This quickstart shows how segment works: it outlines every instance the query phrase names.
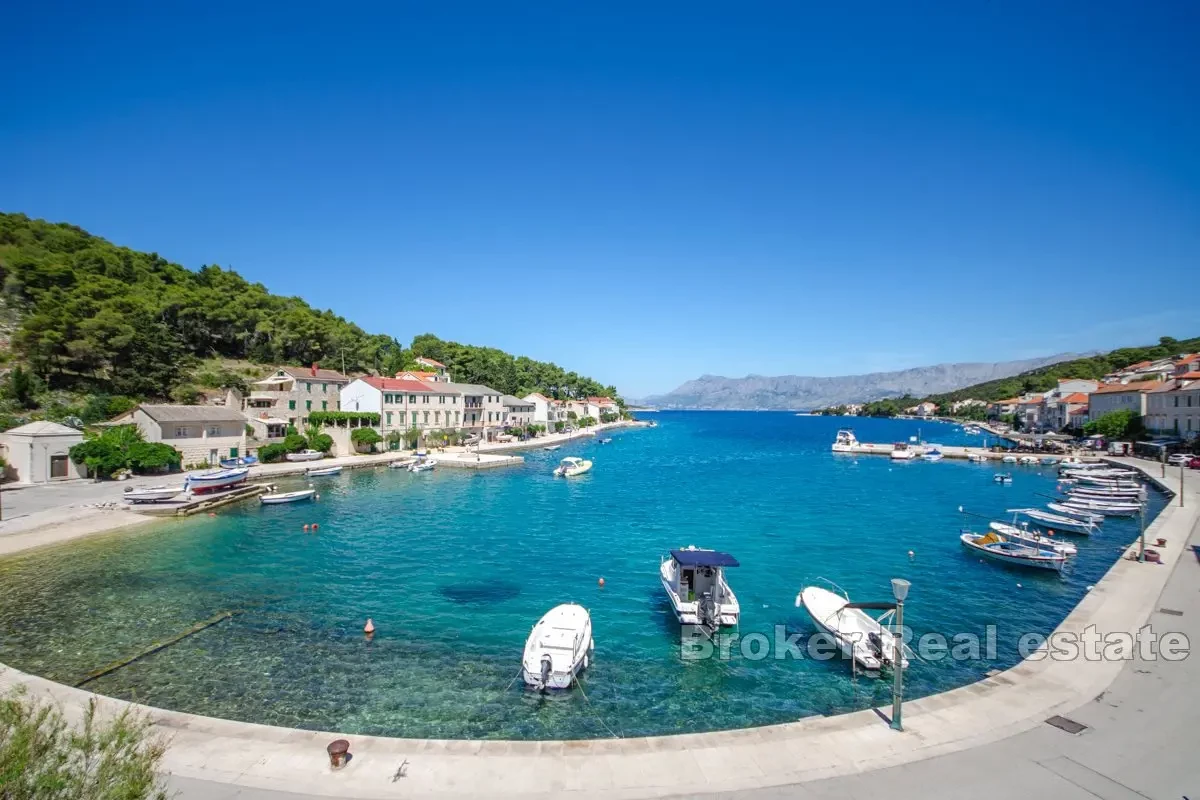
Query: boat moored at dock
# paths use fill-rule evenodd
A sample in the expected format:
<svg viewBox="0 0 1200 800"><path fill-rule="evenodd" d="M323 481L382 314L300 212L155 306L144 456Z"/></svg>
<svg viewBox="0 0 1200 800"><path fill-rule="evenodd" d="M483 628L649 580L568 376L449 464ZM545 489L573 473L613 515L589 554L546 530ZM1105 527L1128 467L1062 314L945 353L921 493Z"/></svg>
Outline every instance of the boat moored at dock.
<svg viewBox="0 0 1200 800"><path fill-rule="evenodd" d="M885 624L894 617L895 602L871 603L851 603L848 597L817 586L806 586L796 595L795 606L802 606L818 627L834 638L845 657L867 671L876 672L885 667L894 668L898 659L903 670L910 666L904 646L894 631ZM882 610L886 612L878 618L870 617L864 609Z"/></svg>
<svg viewBox="0 0 1200 800"><path fill-rule="evenodd" d="M993 560L1015 566L1061 571L1067 559L1066 555L1051 550L1043 549L1005 540L1003 536L993 532L981 536L967 530L960 535L960 541L967 550Z"/></svg>
<svg viewBox="0 0 1200 800"><path fill-rule="evenodd" d="M316 493L315 489L306 489L291 492L281 493L274 493L262 495L259 497L261 505L274 505L292 503L312 499Z"/></svg>
<svg viewBox="0 0 1200 800"><path fill-rule="evenodd" d="M1052 513L1035 508L1023 508L1019 509L1008 509L1007 513L1023 515L1036 524L1049 530L1089 535L1097 530L1097 526L1093 523L1083 520Z"/></svg>
<svg viewBox="0 0 1200 800"><path fill-rule="evenodd" d="M539 691L569 688L580 672L587 668L594 645L590 613L580 605L569 603L556 606L546 613L533 627L525 645L522 662L522 678L526 685Z"/></svg>
<svg viewBox="0 0 1200 800"><path fill-rule="evenodd" d="M853 453L860 444L855 435L852 429L841 429L836 433L835 441L831 447L832 452Z"/></svg>
<svg viewBox="0 0 1200 800"><path fill-rule="evenodd" d="M894 460L910 460L916 457L915 451L905 442L896 442L893 447L889 457Z"/></svg>
<svg viewBox="0 0 1200 800"><path fill-rule="evenodd" d="M1036 548L1052 550L1067 556L1077 555L1078 549L1075 544L1049 536L1045 536L1030 530L1026 524L1020 526L994 521L990 523L992 530L1008 540Z"/></svg>
<svg viewBox="0 0 1200 800"><path fill-rule="evenodd" d="M689 546L688 548L672 550L669 557L664 557L660 565L660 580L671 602L674 613L680 624L697 626L707 633L712 634L721 627L737 625L740 615L740 607L736 596L725 578L724 568L739 566L739 562L728 553Z"/></svg>
<svg viewBox="0 0 1200 800"><path fill-rule="evenodd" d="M306 470L305 475L312 477L334 476L341 473L343 468L340 466L335 466L333 467L322 468L316 469L310 468Z"/></svg>

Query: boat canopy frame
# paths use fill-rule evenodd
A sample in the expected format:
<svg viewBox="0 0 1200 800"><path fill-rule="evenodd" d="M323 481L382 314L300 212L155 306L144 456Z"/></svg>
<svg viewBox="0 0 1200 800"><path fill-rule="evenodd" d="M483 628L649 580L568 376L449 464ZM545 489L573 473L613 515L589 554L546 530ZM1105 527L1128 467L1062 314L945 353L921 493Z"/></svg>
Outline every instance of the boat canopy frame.
<svg viewBox="0 0 1200 800"><path fill-rule="evenodd" d="M683 567L737 567L741 564L730 554L724 552L709 550L696 550L674 549L670 551L672 559Z"/></svg>

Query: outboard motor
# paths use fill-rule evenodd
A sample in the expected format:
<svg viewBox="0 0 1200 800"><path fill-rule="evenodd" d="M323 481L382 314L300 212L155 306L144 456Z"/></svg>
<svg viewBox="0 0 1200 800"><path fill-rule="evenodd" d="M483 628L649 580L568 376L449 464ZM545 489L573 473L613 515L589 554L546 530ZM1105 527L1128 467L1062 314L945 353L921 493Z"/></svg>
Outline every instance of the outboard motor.
<svg viewBox="0 0 1200 800"><path fill-rule="evenodd" d="M868 646L873 655L882 662L888 660L884 658L881 638L878 633L873 631L868 633Z"/></svg>
<svg viewBox="0 0 1200 800"><path fill-rule="evenodd" d="M719 620L717 614L716 604L711 592L705 592L698 605L698 617L701 627L710 634L716 631L719 627Z"/></svg>
<svg viewBox="0 0 1200 800"><path fill-rule="evenodd" d="M552 670L552 659L548 654L544 654L541 659L540 686L541 691L546 691Z"/></svg>

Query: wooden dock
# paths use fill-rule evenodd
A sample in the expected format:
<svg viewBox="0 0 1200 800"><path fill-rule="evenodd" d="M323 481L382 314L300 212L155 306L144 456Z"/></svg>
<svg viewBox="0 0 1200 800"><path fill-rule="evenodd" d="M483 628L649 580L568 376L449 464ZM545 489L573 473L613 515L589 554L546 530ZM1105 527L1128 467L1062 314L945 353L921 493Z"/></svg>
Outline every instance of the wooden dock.
<svg viewBox="0 0 1200 800"><path fill-rule="evenodd" d="M238 486L230 490L196 495L184 500L153 503L130 504L127 510L154 516L185 516L210 510L269 492L273 487L268 484L255 483Z"/></svg>

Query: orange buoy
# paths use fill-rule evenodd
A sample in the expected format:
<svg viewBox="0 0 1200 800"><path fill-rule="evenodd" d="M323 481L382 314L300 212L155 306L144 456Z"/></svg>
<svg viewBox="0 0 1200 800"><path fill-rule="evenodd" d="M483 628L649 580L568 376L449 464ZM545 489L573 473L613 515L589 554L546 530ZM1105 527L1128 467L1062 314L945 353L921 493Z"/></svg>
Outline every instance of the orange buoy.
<svg viewBox="0 0 1200 800"><path fill-rule="evenodd" d="M605 585L605 581L603 577L600 577L598 581L598 585L602 587Z"/></svg>
<svg viewBox="0 0 1200 800"><path fill-rule="evenodd" d="M313 531L315 531L319 529L319 525L317 523L313 523L311 527Z"/></svg>
<svg viewBox="0 0 1200 800"><path fill-rule="evenodd" d="M365 635L369 639L374 636L375 631L375 627L371 618L368 618L363 630Z"/></svg>

